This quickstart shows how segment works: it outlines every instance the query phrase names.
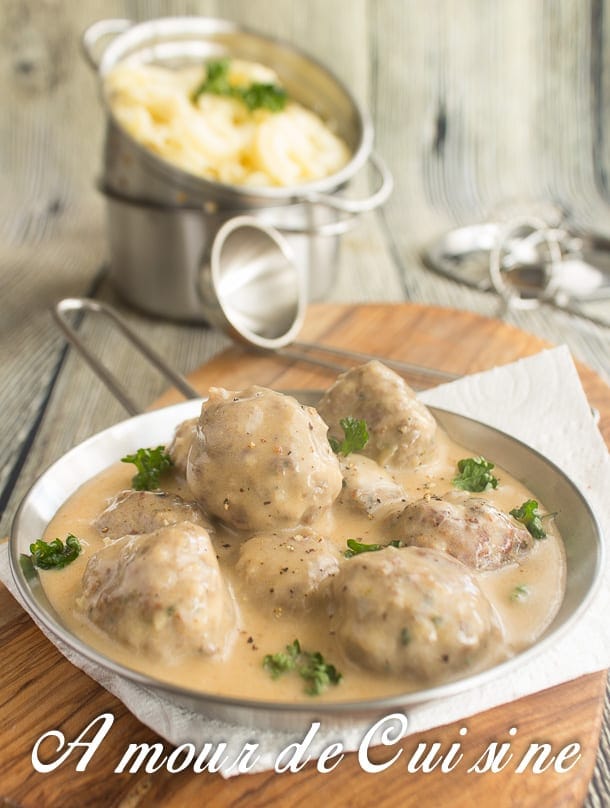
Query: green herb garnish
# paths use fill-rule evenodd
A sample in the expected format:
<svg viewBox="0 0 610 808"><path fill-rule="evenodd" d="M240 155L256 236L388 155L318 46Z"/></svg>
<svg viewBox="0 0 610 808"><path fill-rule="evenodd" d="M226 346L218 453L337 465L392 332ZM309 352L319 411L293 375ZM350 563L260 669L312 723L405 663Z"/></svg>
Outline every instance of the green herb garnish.
<svg viewBox="0 0 610 808"><path fill-rule="evenodd" d="M523 584L515 586L510 595L510 599L517 602L524 601L529 597L530 592L529 587Z"/></svg>
<svg viewBox="0 0 610 808"><path fill-rule="evenodd" d="M270 674L273 679L277 679L282 674L287 671L294 669L297 658L300 652L300 645L297 639L292 644L286 646L286 651L273 654L266 654L263 660L263 666Z"/></svg>
<svg viewBox="0 0 610 808"><path fill-rule="evenodd" d="M246 86L232 85L229 80L230 60L224 59L208 62L206 66L206 75L204 79L193 92L191 97L194 104L201 95L206 93L235 98L245 104L250 111L261 108L276 112L283 110L287 100L287 93L283 88L275 84L256 82Z"/></svg>
<svg viewBox="0 0 610 808"><path fill-rule="evenodd" d="M230 67L230 60L227 59L211 60L206 65L206 73L205 77L193 94L193 99L195 102L202 93L209 93L219 95L231 95L231 87L228 79Z"/></svg>
<svg viewBox="0 0 610 808"><path fill-rule="evenodd" d="M132 463L137 467L138 472L132 479L132 487L136 490L153 490L158 488L160 476L170 468L173 464L171 458L165 451L165 447L162 445L155 448L139 448L136 453L121 458L121 462Z"/></svg>
<svg viewBox="0 0 610 808"><path fill-rule="evenodd" d="M287 99L287 94L285 90L277 85L268 83L254 83L249 86L244 88L238 88L238 96L246 105L250 111L260 108L263 108L273 112L278 112L284 109Z"/></svg>
<svg viewBox="0 0 610 808"><path fill-rule="evenodd" d="M366 445L369 438L366 421L362 419L357 419L349 416L340 420L340 425L344 433L344 439L340 441L333 437L329 437L329 441L333 452L346 456L351 453L361 451Z"/></svg>
<svg viewBox="0 0 610 808"><path fill-rule="evenodd" d="M542 517L538 510L538 501L531 499L524 502L521 506L510 511L510 515L525 526L531 535L536 539L540 540L546 538L546 534L542 522Z"/></svg>
<svg viewBox="0 0 610 808"><path fill-rule="evenodd" d="M344 553L344 558L349 558L362 553L379 551L388 546L396 547L397 548L401 547L401 542L398 540L394 540L389 543L389 545L383 545L375 543L368 544L360 542L354 539L348 539L346 543L348 548Z"/></svg>
<svg viewBox="0 0 610 808"><path fill-rule="evenodd" d="M31 560L34 566L47 570L64 568L78 557L81 551L81 545L77 537L70 533L66 539L65 544L58 538L48 542L40 539L30 545Z"/></svg>
<svg viewBox="0 0 610 808"><path fill-rule="evenodd" d="M342 674L337 671L334 665L326 663L321 653L302 651L299 641L295 639L292 644L286 646L285 652L281 652L274 654L267 654L263 660L263 666L270 674L274 680L286 672L295 670L305 681L306 685L305 692L309 695L318 695L330 684L337 685L342 678Z"/></svg>
<svg viewBox="0 0 610 808"><path fill-rule="evenodd" d="M466 458L459 461L457 465L459 473L452 481L454 486L461 489L473 492L481 492L498 486L498 479L490 473L495 465L481 456L478 457Z"/></svg>

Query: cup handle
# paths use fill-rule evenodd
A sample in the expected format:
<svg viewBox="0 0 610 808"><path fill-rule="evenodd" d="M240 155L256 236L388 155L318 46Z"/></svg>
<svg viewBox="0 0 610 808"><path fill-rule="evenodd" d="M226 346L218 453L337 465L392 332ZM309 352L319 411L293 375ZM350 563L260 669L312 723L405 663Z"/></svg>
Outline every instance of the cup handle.
<svg viewBox="0 0 610 808"><path fill-rule="evenodd" d="M392 191L394 184L392 175L382 158L376 153L371 153L369 160L379 177L379 188L368 197L361 199L349 199L328 194L314 192L306 196L306 201L316 204L321 204L344 213L355 215L373 210L386 202Z"/></svg>
<svg viewBox="0 0 610 808"><path fill-rule="evenodd" d="M88 27L83 33L81 39L81 44L85 58L94 71L99 69L100 60L96 55L96 51L99 40L105 37L118 35L129 29L133 24L132 20L117 18L110 18L95 22Z"/></svg>

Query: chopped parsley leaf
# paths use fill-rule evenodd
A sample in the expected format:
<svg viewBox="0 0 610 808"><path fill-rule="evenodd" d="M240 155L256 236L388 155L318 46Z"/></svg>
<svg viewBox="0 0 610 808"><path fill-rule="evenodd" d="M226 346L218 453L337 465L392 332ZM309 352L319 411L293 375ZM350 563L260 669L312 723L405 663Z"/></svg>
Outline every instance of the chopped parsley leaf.
<svg viewBox="0 0 610 808"><path fill-rule="evenodd" d="M510 515L525 526L533 538L540 540L546 538L547 535L542 523L542 517L538 509L538 501L531 499L524 502L521 506L510 511Z"/></svg>
<svg viewBox="0 0 610 808"><path fill-rule="evenodd" d="M136 490L153 490L158 488L160 476L170 468L173 464L171 458L165 451L165 447L162 445L155 448L139 448L136 453L127 455L120 460L124 463L133 463L136 467L138 472L132 479L132 487Z"/></svg>
<svg viewBox="0 0 610 808"><path fill-rule="evenodd" d="M287 671L294 669L296 663L296 659L300 652L300 643L295 639L292 644L286 646L286 651L273 654L266 654L263 660L263 666L270 674L273 679L279 678L279 676Z"/></svg>
<svg viewBox="0 0 610 808"><path fill-rule="evenodd" d="M340 425L344 433L344 439L340 441L333 437L329 437L329 441L333 452L345 456L353 452L357 452L363 449L367 444L369 436L365 419L359 419L349 416L340 420Z"/></svg>
<svg viewBox="0 0 610 808"><path fill-rule="evenodd" d="M77 558L81 552L81 545L77 537L70 533L66 539L65 544L58 538L48 542L40 539L30 545L30 549L32 562L35 566L45 570L52 569L60 569L65 567Z"/></svg>
<svg viewBox="0 0 610 808"><path fill-rule="evenodd" d="M344 553L344 558L350 558L356 555L367 552L373 552L381 550L388 546L396 547L397 548L401 547L401 542L398 540L394 540L389 543L389 545L383 545L375 543L368 544L360 542L354 539L348 539L346 543L348 548Z"/></svg>
<svg viewBox="0 0 610 808"><path fill-rule="evenodd" d="M235 98L243 103L251 111L261 108L274 112L283 110L287 100L287 94L284 88L270 83L256 82L243 86L231 84L229 80L230 60L226 59L220 59L207 62L205 77L192 93L191 99L195 104L200 96L205 93Z"/></svg>
<svg viewBox="0 0 610 808"><path fill-rule="evenodd" d="M287 94L285 90L277 85L266 83L259 83L255 82L249 86L240 89L239 98L243 101L250 111L261 108L274 112L278 112L284 109L287 99Z"/></svg>
<svg viewBox="0 0 610 808"><path fill-rule="evenodd" d="M530 592L529 587L523 584L515 586L511 593L510 598L513 601L519 602L527 600L529 596Z"/></svg>
<svg viewBox="0 0 610 808"><path fill-rule="evenodd" d="M306 682L305 692L309 695L318 695L330 684L336 685L342 680L342 674L337 671L334 665L327 663L320 652L310 652L302 650L299 642L296 638L292 644L286 646L285 652L281 652L274 654L267 654L263 660L263 666L270 674L274 680L286 672L295 670Z"/></svg>
<svg viewBox="0 0 610 808"><path fill-rule="evenodd" d="M498 486L498 479L490 473L495 465L481 456L476 457L462 459L457 463L459 473L452 480L454 486L463 490L474 492L481 492Z"/></svg>

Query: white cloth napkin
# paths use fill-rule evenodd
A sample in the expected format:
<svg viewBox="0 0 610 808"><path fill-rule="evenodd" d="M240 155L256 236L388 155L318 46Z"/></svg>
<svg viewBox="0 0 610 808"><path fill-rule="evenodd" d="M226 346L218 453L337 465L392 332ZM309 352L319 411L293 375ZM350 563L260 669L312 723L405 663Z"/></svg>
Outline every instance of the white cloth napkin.
<svg viewBox="0 0 610 808"><path fill-rule="evenodd" d="M607 543L610 539L610 457L599 432L567 348L559 347L490 371L470 376L425 392L420 397L424 402L470 416L513 435L545 455L566 472L586 496L601 525ZM610 612L610 562L606 562L602 581L585 619L539 656L521 666L518 677L505 675L473 690L408 709L408 734L466 718L478 712L592 672L610 667L610 633L607 629L607 616ZM135 716L172 744L192 743L199 751L205 743L226 744L226 764L219 769L225 777L237 773L233 763L245 743L257 743L259 758L252 772L273 768L279 753L290 743L302 740L307 729L302 732L257 731L250 727L229 725L180 708L161 696L98 667L51 637L52 641L68 659L120 699ZM345 751L357 749L369 725L329 726L322 724L308 752L314 760L329 743L340 740ZM0 578L18 600L8 563L8 547L0 547Z"/></svg>

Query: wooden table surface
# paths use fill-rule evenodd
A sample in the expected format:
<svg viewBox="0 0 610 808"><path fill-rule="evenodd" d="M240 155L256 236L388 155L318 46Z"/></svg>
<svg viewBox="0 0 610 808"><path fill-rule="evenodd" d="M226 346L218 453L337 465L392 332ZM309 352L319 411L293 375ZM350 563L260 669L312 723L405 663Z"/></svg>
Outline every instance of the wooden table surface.
<svg viewBox="0 0 610 808"><path fill-rule="evenodd" d="M49 307L61 297L87 295L115 301L102 272L107 253L103 204L94 187L100 172L104 124L95 78L80 55L79 35L90 22L108 16L146 19L158 15L192 13L226 16L299 44L330 66L373 113L377 146L395 175L396 189L382 212L364 217L343 240L336 280L328 299L345 302L412 300L493 315L499 311L495 298L429 273L420 261L420 249L434 236L458 224L483 222L509 202L517 212L543 200L570 210L577 223L607 231L610 165L610 12L604 0L534 4L527 0L504 3L479 0L380 0L309 0L151 1L1 0L0 33L4 110L0 131L4 192L0 197L0 395L2 468L0 472L0 532L7 535L18 503L40 470L82 439L124 416L122 409L65 346L49 315ZM576 358L610 379L609 331L544 307L536 311L503 313L507 321L554 343L567 343ZM209 329L157 320L119 305L132 325L179 369L188 373L228 344L225 338ZM122 377L129 377L144 408L162 393L165 383L135 359L121 341L89 321L81 329ZM610 713L606 707L598 758L586 799L587 807L602 808L610 803ZM10 704L2 704L2 732L10 736Z"/></svg>

